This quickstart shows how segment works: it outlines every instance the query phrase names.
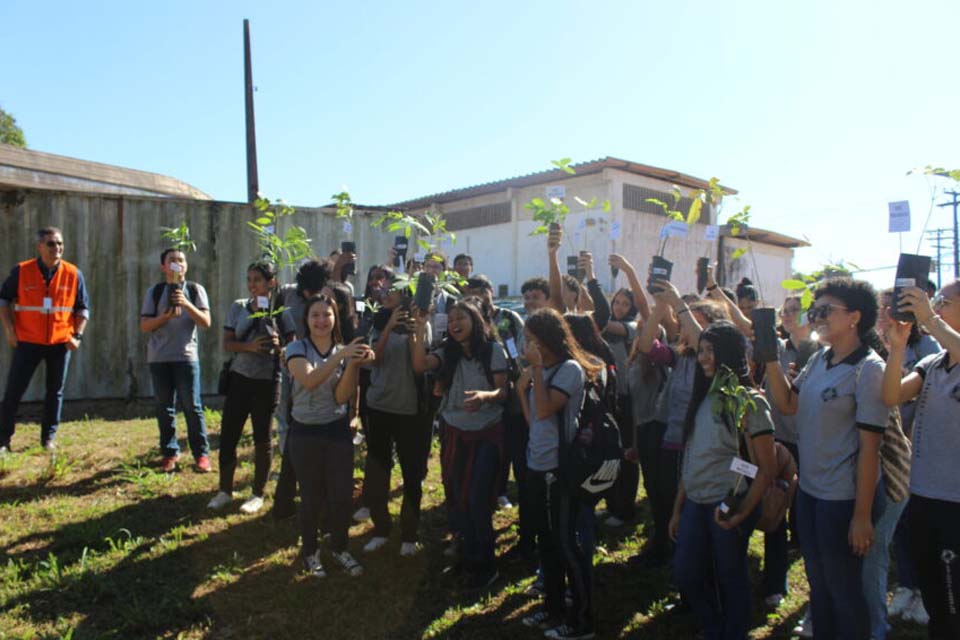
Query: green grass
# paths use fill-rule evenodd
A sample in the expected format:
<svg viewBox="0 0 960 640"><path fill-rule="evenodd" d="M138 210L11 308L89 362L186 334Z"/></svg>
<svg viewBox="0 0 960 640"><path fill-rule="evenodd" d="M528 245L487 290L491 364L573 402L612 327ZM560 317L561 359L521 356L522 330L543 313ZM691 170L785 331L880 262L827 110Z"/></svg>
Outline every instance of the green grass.
<svg viewBox="0 0 960 640"><path fill-rule="evenodd" d="M211 513L205 505L217 488L216 474L198 475L185 464L171 476L156 471L156 426L152 420L84 420L63 425L55 457L36 447L0 460L0 638L183 638L540 638L519 622L537 604L523 593L533 575L518 565L501 563L502 578L488 595L477 598L457 590L453 579L443 574L442 540L445 522L436 450L425 482L421 537L425 550L415 558L399 558L399 538L371 558L359 550L371 533L368 522L351 528L351 547L366 568L363 578L349 578L331 568L327 580L310 580L297 573L297 535L294 522L274 523L266 512L250 517L238 513L239 499L222 514ZM693 638L698 631L695 619L676 610L677 598L664 571L631 572L623 562L643 544L647 530L645 501L641 501L641 525L600 533L595 572L600 638ZM786 638L807 604L802 562L796 559L790 571L791 596L776 614L763 614L758 597L755 602L753 638ZM516 541L515 509L496 514L499 553ZM244 438L236 484L241 495L248 492L252 474L252 442ZM917 626L901 625L891 637L917 640L926 634ZM762 536L751 539L751 568L756 577L762 554ZM21 446L37 437L37 425L22 425L13 444ZM211 410L207 415L215 449L220 416ZM398 513L400 494L394 490L391 512Z"/></svg>

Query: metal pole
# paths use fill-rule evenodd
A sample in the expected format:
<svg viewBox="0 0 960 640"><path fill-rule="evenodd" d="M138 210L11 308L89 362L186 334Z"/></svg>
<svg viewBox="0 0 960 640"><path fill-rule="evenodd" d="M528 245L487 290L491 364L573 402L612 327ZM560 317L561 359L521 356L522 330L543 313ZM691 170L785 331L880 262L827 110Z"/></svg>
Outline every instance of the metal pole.
<svg viewBox="0 0 960 640"><path fill-rule="evenodd" d="M246 138L247 184L248 202L254 202L259 196L259 186L256 147L252 69L249 24L249 20L245 18L243 22L244 40L244 72L245 94Z"/></svg>

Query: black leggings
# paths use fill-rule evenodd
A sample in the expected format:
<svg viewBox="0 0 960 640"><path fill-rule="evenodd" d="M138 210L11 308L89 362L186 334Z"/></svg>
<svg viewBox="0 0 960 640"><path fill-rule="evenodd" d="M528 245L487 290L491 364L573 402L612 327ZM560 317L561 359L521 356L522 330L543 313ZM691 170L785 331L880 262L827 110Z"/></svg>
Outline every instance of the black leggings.
<svg viewBox="0 0 960 640"><path fill-rule="evenodd" d="M322 425L306 425L293 421L287 437L287 452L293 464L300 487L301 501L299 511L303 556L309 556L317 550L317 536L321 511L325 517L325 527L331 535L331 547L334 552L346 551L350 524L353 484L353 445L348 420L344 418L333 423Z"/></svg>
<svg viewBox="0 0 960 640"><path fill-rule="evenodd" d="M668 532L668 526L673 510L679 483L680 452L663 448L663 437L667 426L661 422L653 421L640 426L638 430L638 448L644 485L651 508L654 525L654 533L651 544L651 550L656 554L666 558L671 558L671 543Z"/></svg>
<svg viewBox="0 0 960 640"><path fill-rule="evenodd" d="M909 518L911 553L922 595L924 606L930 617L928 629L929 637L933 640L960 638L960 503L926 498L911 494L906 510Z"/></svg>
<svg viewBox="0 0 960 640"><path fill-rule="evenodd" d="M272 417L277 405L278 382L271 380L252 379L231 371L228 392L224 402L219 449L220 490L228 494L233 492L233 480L237 462L237 447L248 415L251 419L255 449L255 468L253 488L253 495L263 497L271 462L271 451L270 430Z"/></svg>
<svg viewBox="0 0 960 640"><path fill-rule="evenodd" d="M624 521L634 520L636 509L636 496L639 484L640 474L639 466L623 459L620 468L620 473L606 498L606 502L609 512L614 516ZM622 445L625 450L635 446L631 399L628 395L619 395L618 400L618 421L621 426L620 432Z"/></svg>
<svg viewBox="0 0 960 640"><path fill-rule="evenodd" d="M395 444L403 480L403 497L400 520L402 542L416 542L422 498L422 485L430 443L431 425L422 415L402 415L368 409L366 428L367 454L363 490L365 504L370 510L375 536L390 537L391 519L388 509L391 471L393 467L393 449Z"/></svg>

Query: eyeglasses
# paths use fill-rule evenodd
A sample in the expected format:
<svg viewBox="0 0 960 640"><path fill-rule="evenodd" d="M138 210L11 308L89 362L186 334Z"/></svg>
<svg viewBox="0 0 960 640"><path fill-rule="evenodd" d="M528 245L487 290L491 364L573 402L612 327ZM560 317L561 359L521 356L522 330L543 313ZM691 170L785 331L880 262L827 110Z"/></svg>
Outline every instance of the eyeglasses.
<svg viewBox="0 0 960 640"><path fill-rule="evenodd" d="M845 307L828 303L817 307L812 307L808 312L807 317L809 322L812 323L816 322L821 319L825 319L835 310L840 310L847 311L849 310Z"/></svg>
<svg viewBox="0 0 960 640"><path fill-rule="evenodd" d="M937 295L932 302L932 306L934 310L938 310L949 304L951 304L955 301L949 299L942 295Z"/></svg>
<svg viewBox="0 0 960 640"><path fill-rule="evenodd" d="M64 242L62 241L52 241L52 240L45 243L48 248L64 247Z"/></svg>

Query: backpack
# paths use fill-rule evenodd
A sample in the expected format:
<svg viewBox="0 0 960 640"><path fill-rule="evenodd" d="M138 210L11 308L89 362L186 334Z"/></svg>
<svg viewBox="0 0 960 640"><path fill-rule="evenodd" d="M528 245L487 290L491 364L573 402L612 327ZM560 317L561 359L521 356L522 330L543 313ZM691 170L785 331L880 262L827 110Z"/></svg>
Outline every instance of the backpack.
<svg viewBox="0 0 960 640"><path fill-rule="evenodd" d="M565 407L558 416L558 433L560 448L560 475L576 498L588 504L595 505L613 485L619 472L607 480L599 482L590 479L607 460L623 460L623 451L618 424L603 397L604 390L598 388L597 384L588 381L584 388L584 398L579 410L579 425L573 441L567 445L564 436Z"/></svg>
<svg viewBox="0 0 960 640"><path fill-rule="evenodd" d="M154 307L154 315L159 314L159 308L158 306L161 299L167 283L163 282L156 285L152 288L152 299ZM198 285L192 281L186 281L184 284L188 298L193 305L195 305L199 296Z"/></svg>
<svg viewBox="0 0 960 640"><path fill-rule="evenodd" d="M770 484L765 491L757 508L760 514L759 518L755 526L758 530L770 533L777 531L785 518L787 509L792 505L799 481L797 464L793 456L787 448L780 442L775 442L775 473ZM741 450L746 452L745 459L752 461L753 457L751 443L741 434Z"/></svg>

